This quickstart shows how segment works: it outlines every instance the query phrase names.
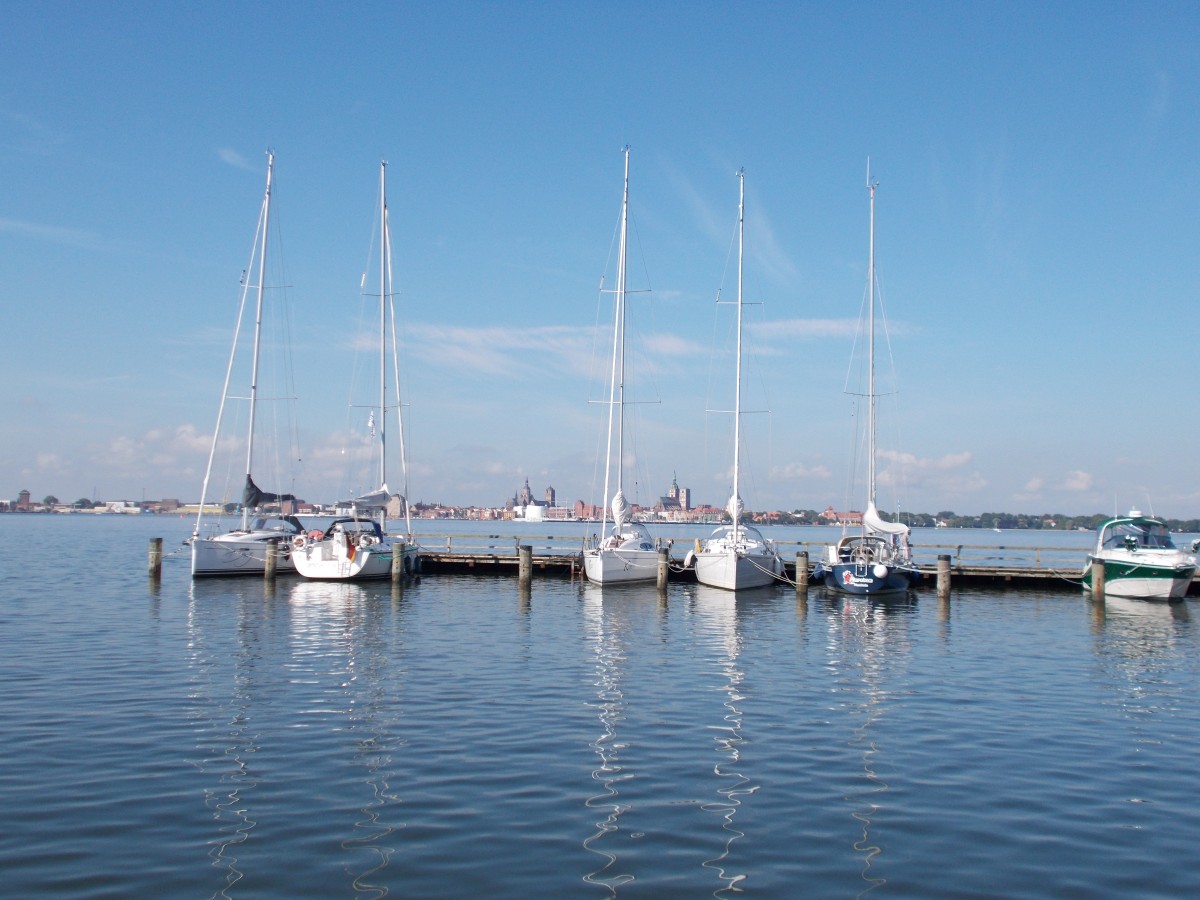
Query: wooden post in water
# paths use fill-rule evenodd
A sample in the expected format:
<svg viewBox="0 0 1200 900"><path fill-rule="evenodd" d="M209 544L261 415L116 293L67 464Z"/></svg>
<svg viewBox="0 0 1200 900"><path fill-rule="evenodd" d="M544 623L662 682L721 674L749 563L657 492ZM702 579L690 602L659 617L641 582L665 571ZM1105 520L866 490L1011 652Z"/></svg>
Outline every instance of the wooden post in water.
<svg viewBox="0 0 1200 900"><path fill-rule="evenodd" d="M519 559L518 582L522 588L528 588L531 586L532 574L532 545L520 545L519 550Z"/></svg>
<svg viewBox="0 0 1200 900"><path fill-rule="evenodd" d="M945 598L949 598L951 587L951 557L947 554L942 554L938 556L937 567L937 594L940 599Z"/></svg>
<svg viewBox="0 0 1200 900"><path fill-rule="evenodd" d="M161 578L162 558L162 537L151 538L149 542L148 563L148 573L151 578L156 579Z"/></svg>
<svg viewBox="0 0 1200 900"><path fill-rule="evenodd" d="M808 567L809 557L807 551L797 551L795 565L795 583L797 593L807 592L809 583L809 574Z"/></svg>
<svg viewBox="0 0 1200 900"><path fill-rule="evenodd" d="M664 547L658 549L657 570L657 588L660 593L665 592L667 589L669 574L669 562L668 549Z"/></svg>
<svg viewBox="0 0 1200 900"><path fill-rule="evenodd" d="M1094 557L1091 564L1092 586L1092 596L1095 601L1104 601L1105 597L1105 586L1106 577L1104 560L1100 559Z"/></svg>
<svg viewBox="0 0 1200 900"><path fill-rule="evenodd" d="M398 590L402 590L404 571L403 569L406 545L398 545L393 541L392 557L391 564L391 578L393 586Z"/></svg>
<svg viewBox="0 0 1200 900"><path fill-rule="evenodd" d="M277 569L279 548L277 543L273 541L269 541L266 546L266 555L264 565L264 579L270 581L275 578Z"/></svg>

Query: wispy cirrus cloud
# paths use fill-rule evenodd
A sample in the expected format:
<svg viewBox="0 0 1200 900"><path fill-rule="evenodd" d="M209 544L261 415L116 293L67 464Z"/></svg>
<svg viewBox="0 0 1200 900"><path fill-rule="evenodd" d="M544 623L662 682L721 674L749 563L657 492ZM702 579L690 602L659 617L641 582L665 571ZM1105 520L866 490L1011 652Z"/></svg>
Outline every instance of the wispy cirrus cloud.
<svg viewBox="0 0 1200 900"><path fill-rule="evenodd" d="M231 148L225 147L217 149L217 155L221 161L231 166L244 169L251 170L256 169L241 154Z"/></svg>
<svg viewBox="0 0 1200 900"><path fill-rule="evenodd" d="M526 328L495 326L479 328L438 326L426 324L414 324L411 329L414 339L414 350L425 362L454 370L520 377L544 377L548 367L560 368L585 374L593 342L590 330L571 326L545 326Z"/></svg>
<svg viewBox="0 0 1200 900"><path fill-rule="evenodd" d="M818 339L833 337L853 337L859 324L854 319L816 319L794 318L767 322L753 322L746 328L754 337L773 338L780 340L801 339L807 338Z"/></svg>
<svg viewBox="0 0 1200 900"><path fill-rule="evenodd" d="M75 247L98 248L104 245L104 239L96 233L62 226L50 225L4 218L0 218L0 232L49 243Z"/></svg>

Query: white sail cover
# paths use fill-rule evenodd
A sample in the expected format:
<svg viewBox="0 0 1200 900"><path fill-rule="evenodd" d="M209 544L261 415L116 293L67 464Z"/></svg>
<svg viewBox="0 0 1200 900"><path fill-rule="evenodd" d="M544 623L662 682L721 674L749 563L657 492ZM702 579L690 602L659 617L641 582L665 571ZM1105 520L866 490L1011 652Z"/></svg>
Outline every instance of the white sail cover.
<svg viewBox="0 0 1200 900"><path fill-rule="evenodd" d="M733 495L730 499L727 505L726 510L734 521L739 520L744 509L744 507L740 497Z"/></svg>
<svg viewBox="0 0 1200 900"><path fill-rule="evenodd" d="M613 516L615 526L619 527L624 524L630 521L632 510L631 504L627 500L622 491L618 491L614 496L611 503L611 509Z"/></svg>
<svg viewBox="0 0 1200 900"><path fill-rule="evenodd" d="M882 519L874 503L871 503L863 516L863 523L867 530L873 532L894 535L902 535L909 533L909 527L901 523L892 523Z"/></svg>
<svg viewBox="0 0 1200 900"><path fill-rule="evenodd" d="M377 490L351 500L343 502L362 508L382 508L386 507L391 496L388 486L385 484Z"/></svg>

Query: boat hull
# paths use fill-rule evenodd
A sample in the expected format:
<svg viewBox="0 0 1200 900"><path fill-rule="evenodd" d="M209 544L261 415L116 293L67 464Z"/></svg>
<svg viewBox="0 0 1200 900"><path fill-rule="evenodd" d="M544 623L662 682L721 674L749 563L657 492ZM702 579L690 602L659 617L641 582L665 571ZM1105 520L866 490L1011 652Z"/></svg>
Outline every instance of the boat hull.
<svg viewBox="0 0 1200 900"><path fill-rule="evenodd" d="M1104 593L1111 596L1152 600L1176 600L1185 597L1195 575L1196 565L1187 563L1167 563L1157 564L1150 562L1107 557L1099 557L1104 562ZM1093 566L1098 557L1090 556L1083 575L1084 588L1090 592L1093 588Z"/></svg>
<svg viewBox="0 0 1200 900"><path fill-rule="evenodd" d="M193 577L252 575L264 575L268 544L275 543L280 545L275 568L278 573L294 572L288 544L282 541L278 533L247 532L226 534L211 538L193 538L191 542L191 573Z"/></svg>
<svg viewBox="0 0 1200 900"><path fill-rule="evenodd" d="M757 529L743 525L719 527L706 542L699 544L696 551L687 557L694 560L694 570L697 581L705 585L734 591L771 585L784 577L783 564L773 544L765 539Z"/></svg>
<svg viewBox="0 0 1200 900"><path fill-rule="evenodd" d="M657 580L658 556L657 550L618 550L596 549L585 551L583 558L585 577L594 583L601 584L627 583L653 581Z"/></svg>
<svg viewBox="0 0 1200 900"><path fill-rule="evenodd" d="M754 552L742 552L729 548L721 548L713 550L703 550L695 556L695 574L698 582L705 585L735 591L774 584L783 574L782 564L777 556L766 551Z"/></svg>
<svg viewBox="0 0 1200 900"><path fill-rule="evenodd" d="M292 550L296 572L306 579L337 581L378 579L391 576L394 554L403 554L403 570L406 575L417 570L417 547L402 541L386 541L367 547L347 547L346 541L338 537L307 543L304 547Z"/></svg>
<svg viewBox="0 0 1200 900"><path fill-rule="evenodd" d="M828 587L843 593L862 596L901 593L909 591L919 577L919 573L914 569L878 564L864 566L852 563L839 563L828 567L823 574L823 583Z"/></svg>

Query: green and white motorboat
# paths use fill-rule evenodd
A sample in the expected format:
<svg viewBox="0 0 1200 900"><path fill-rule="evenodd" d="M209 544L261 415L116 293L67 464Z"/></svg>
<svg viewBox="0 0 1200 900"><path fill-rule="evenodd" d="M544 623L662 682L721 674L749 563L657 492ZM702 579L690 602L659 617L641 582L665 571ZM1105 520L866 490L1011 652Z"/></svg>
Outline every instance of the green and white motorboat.
<svg viewBox="0 0 1200 900"><path fill-rule="evenodd" d="M1185 596L1196 572L1197 562L1195 557L1176 547L1165 523L1153 517L1144 516L1136 509L1125 516L1118 516L1103 522L1098 531L1096 549L1089 557L1083 573L1083 585L1090 592L1093 588L1093 569L1097 561L1102 561L1104 568L1104 591L1105 595L1151 600L1177 600Z"/></svg>

